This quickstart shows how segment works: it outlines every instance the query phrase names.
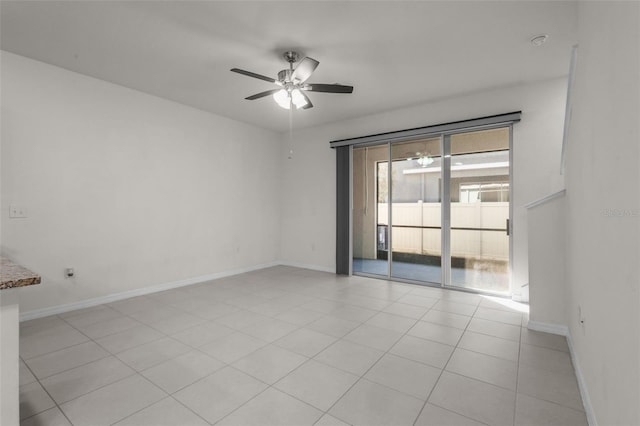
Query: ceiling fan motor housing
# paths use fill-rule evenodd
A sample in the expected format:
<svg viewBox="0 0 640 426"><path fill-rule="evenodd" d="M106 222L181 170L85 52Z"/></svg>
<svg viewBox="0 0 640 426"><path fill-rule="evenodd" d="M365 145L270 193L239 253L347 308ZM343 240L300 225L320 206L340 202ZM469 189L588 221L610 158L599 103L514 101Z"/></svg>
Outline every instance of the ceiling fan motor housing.
<svg viewBox="0 0 640 426"><path fill-rule="evenodd" d="M291 76L292 72L291 69L285 69L278 72L278 80L283 83L290 82L291 82Z"/></svg>

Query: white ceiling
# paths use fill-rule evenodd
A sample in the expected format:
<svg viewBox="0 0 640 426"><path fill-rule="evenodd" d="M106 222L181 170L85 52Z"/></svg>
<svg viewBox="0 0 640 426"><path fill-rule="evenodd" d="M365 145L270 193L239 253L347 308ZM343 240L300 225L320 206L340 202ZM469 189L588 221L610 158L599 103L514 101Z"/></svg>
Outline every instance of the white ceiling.
<svg viewBox="0 0 640 426"><path fill-rule="evenodd" d="M307 127L361 116L481 90L562 76L567 74L571 46L576 42L576 3L553 1L445 2L423 1L295 1L231 1L1 1L1 49L238 120L280 132L288 128L288 112L278 107L270 97L252 101L243 100L246 96L272 88L270 83L229 72L230 68L237 67L273 77L288 64L280 57L284 51L294 49L321 62L309 82L346 84L356 86L353 95L310 93L315 108L294 113L295 127ZM540 33L549 34L549 41L541 47L533 47L528 40Z"/></svg>

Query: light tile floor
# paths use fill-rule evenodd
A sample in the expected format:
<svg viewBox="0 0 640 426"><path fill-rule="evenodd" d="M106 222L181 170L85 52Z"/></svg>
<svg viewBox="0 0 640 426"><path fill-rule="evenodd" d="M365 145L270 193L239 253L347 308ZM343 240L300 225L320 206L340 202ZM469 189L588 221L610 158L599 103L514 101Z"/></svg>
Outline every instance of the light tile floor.
<svg viewBox="0 0 640 426"><path fill-rule="evenodd" d="M566 341L561 337L527 330L527 308L498 298L358 277L340 277L332 274L288 267L277 267L21 323L20 408L22 425L270 425L587 425Z"/></svg>

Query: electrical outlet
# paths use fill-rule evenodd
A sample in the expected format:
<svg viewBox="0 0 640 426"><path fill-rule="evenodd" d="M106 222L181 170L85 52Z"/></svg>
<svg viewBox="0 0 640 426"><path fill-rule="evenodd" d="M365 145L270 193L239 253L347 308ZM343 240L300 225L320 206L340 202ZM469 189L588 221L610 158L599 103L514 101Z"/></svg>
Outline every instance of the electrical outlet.
<svg viewBox="0 0 640 426"><path fill-rule="evenodd" d="M18 205L10 205L9 217L12 218L25 218L27 217L27 213L26 208L23 207Z"/></svg>

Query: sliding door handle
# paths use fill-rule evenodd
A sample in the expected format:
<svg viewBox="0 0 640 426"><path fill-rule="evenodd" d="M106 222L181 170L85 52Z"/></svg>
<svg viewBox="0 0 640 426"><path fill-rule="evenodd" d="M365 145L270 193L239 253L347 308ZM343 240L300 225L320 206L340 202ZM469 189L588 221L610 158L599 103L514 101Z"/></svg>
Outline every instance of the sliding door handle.
<svg viewBox="0 0 640 426"><path fill-rule="evenodd" d="M506 220L506 233L508 237L510 234L510 220L508 217Z"/></svg>

